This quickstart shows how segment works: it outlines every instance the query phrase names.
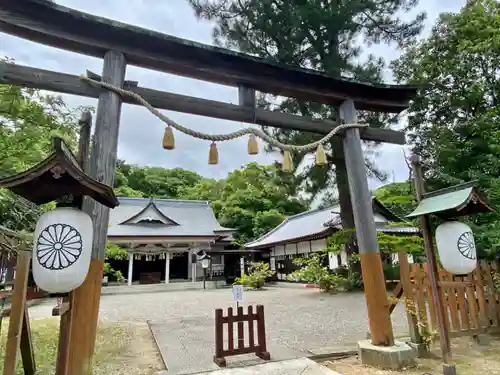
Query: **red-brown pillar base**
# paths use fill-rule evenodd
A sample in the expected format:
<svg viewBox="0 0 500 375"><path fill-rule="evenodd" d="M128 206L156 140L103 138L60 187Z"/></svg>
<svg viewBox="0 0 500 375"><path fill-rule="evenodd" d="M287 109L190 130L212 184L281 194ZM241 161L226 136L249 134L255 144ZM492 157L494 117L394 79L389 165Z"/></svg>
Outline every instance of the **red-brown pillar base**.
<svg viewBox="0 0 500 375"><path fill-rule="evenodd" d="M365 296L367 305L368 315L372 344L380 346L392 346L394 343L394 339L391 319L389 310L390 306L387 294L380 252L360 253L360 260L363 278Z"/></svg>
<svg viewBox="0 0 500 375"><path fill-rule="evenodd" d="M100 260L94 259L91 262L86 280L80 287L73 291L72 312L73 314L70 327L71 339L69 346L68 374L75 375L92 375L92 359L95 346L96 334L98 323L99 308L104 262Z"/></svg>

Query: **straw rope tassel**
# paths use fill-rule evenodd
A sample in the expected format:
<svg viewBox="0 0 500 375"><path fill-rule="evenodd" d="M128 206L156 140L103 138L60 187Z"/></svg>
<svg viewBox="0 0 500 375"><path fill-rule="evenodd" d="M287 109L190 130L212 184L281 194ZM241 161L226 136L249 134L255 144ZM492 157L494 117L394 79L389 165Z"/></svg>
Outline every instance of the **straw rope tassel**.
<svg viewBox="0 0 500 375"><path fill-rule="evenodd" d="M327 164L327 160L325 151L322 145L320 144L319 144L316 151L316 165L321 166L323 166Z"/></svg>
<svg viewBox="0 0 500 375"><path fill-rule="evenodd" d="M219 161L219 159L217 147L215 142L212 142L210 146L208 161L208 164L213 165L217 165Z"/></svg>
<svg viewBox="0 0 500 375"><path fill-rule="evenodd" d="M293 170L293 162L292 157L290 151L286 150L285 152L284 150L283 168L283 171L286 172L292 172Z"/></svg>
<svg viewBox="0 0 500 375"><path fill-rule="evenodd" d="M258 143L255 135L254 134L250 134L248 141L248 154L251 155L257 155L259 151L258 148Z"/></svg>
<svg viewBox="0 0 500 375"><path fill-rule="evenodd" d="M163 148L167 150L173 150L175 147L175 141L173 131L171 126L167 126L165 129L163 140Z"/></svg>
<svg viewBox="0 0 500 375"><path fill-rule="evenodd" d="M367 128L369 124L350 123L352 124L342 124L334 128L320 140L304 145L291 145L283 143L262 131L253 127L244 128L227 134L210 134L199 132L181 125L172 120L155 108L141 96L134 92L126 90L103 81L98 81L83 75L80 79L90 84L104 88L114 92L122 96L132 98L136 102L144 106L147 110L166 124L167 124L165 131L163 142L163 147L170 150L175 148L174 137L172 128L195 138L212 141L209 154L209 164L218 164L218 153L215 142L232 140L246 135L250 136L248 148L248 153L252 155L258 153L258 144L255 138L257 137L266 142L284 151L283 170L293 172L293 163L291 152L309 152L316 149L316 161L318 165L322 165L326 164L326 155L321 144L326 144L333 136L338 134L345 129L358 128Z"/></svg>

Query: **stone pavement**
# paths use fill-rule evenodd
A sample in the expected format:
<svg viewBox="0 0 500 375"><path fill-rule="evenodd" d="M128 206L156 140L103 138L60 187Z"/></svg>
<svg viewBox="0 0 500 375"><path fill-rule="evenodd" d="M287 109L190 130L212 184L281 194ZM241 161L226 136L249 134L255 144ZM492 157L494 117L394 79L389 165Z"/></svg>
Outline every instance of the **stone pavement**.
<svg viewBox="0 0 500 375"><path fill-rule="evenodd" d="M220 369L212 360L215 352L214 339L214 319L206 317L188 318L172 319L160 322L149 322L150 327L168 371L168 375L182 375ZM270 353L273 361L292 359L307 356L307 352L295 350L279 343L275 338L267 341L267 349ZM264 363L267 362L251 354L226 358L228 368L232 368Z"/></svg>
<svg viewBox="0 0 500 375"><path fill-rule="evenodd" d="M244 293L242 305L254 304L264 304L268 349L274 359L288 359L307 356L315 353L319 348L336 347L364 339L369 329L368 325L365 299L363 293L343 293L335 295L322 294L315 289L284 287L271 287L262 291L248 291ZM226 308L233 305L231 289L170 291L162 293L149 293L145 290L139 294L104 295L101 299L100 308L100 320L108 322L150 322L153 331L160 337L159 346L170 369L180 368L175 362L189 364L197 361L203 365L205 371L212 370L212 360L214 352L214 312L216 308ZM408 334L404 305L399 304L391 316L396 335ZM29 308L32 319L51 316L51 310L56 304L56 300L50 300L40 305ZM255 356L234 357L244 363ZM189 367L196 371L195 364Z"/></svg>
<svg viewBox="0 0 500 375"><path fill-rule="evenodd" d="M301 358L299 359L275 362L270 362L253 366L234 369L221 369L203 373L205 375L342 375L306 358Z"/></svg>

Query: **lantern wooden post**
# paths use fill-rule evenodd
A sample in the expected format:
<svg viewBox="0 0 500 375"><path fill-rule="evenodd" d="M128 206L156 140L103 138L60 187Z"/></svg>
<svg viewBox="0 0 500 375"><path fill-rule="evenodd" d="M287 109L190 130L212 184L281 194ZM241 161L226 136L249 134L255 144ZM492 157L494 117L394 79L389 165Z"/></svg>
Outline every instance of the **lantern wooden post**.
<svg viewBox="0 0 500 375"><path fill-rule="evenodd" d="M68 375L68 369L69 353L71 338L71 328L74 309L72 308L74 295L71 291L69 295L63 298L63 304L67 304L67 311L59 311L60 319L60 328L56 366L56 370L55 375ZM92 114L88 111L84 111L79 121L80 128L78 150L77 158L79 164L84 172L87 172L88 168L88 163L92 121ZM82 209L83 201L83 196L74 197L73 204L77 208Z"/></svg>
<svg viewBox="0 0 500 375"><path fill-rule="evenodd" d="M71 321L71 330L73 337L78 337L78 340L72 340L70 347L68 373L72 375L87 375L92 373L92 360L95 344L100 301L109 214L109 208L88 200L84 203L84 210L92 216L94 221L94 236L92 257L87 278L83 284L73 292L73 317ZM99 98L90 164L89 174L98 181L107 185L113 186L116 163L119 123L122 101L119 95L110 91L103 91ZM126 64L123 54L113 51L108 51L104 57L104 64L102 77L104 81L119 87L123 86Z"/></svg>
<svg viewBox="0 0 500 375"><path fill-rule="evenodd" d="M10 318L6 345L5 360L3 366L3 375L14 375L16 372L18 350L20 345L22 332L23 320L26 316L25 312L26 304L26 294L29 270L30 266L30 254L22 251L17 254L16 275L14 282L14 288L12 298Z"/></svg>
<svg viewBox="0 0 500 375"><path fill-rule="evenodd" d="M439 333L440 339L439 339L443 357L443 375L456 375L456 368L452 360L449 330L442 301L442 291L438 281L439 277L430 223L430 216L425 214L419 216L421 230L424 242L424 247L428 265L428 273L432 296L435 306L438 323ZM417 202L421 201L425 192L423 176L420 157L416 155L412 155L411 162L414 175L414 180Z"/></svg>
<svg viewBox="0 0 500 375"><path fill-rule="evenodd" d="M372 344L375 345L390 346L394 344L394 339L386 288L373 214L372 200L368 186L359 129L352 128L345 131L344 144L344 150L356 230L356 234L360 257L369 322ZM356 123L357 119L356 111L352 100L347 100L341 105L340 110L344 120L348 123Z"/></svg>
<svg viewBox="0 0 500 375"><path fill-rule="evenodd" d="M90 197L107 207L112 208L116 207L119 203L111 186L103 184L89 177L82 169L78 161L61 138L55 137L53 142L54 152L38 164L24 172L15 175L0 179L0 188L6 188L36 204L42 204L58 200L58 209L60 214L54 211L47 212L38 221L35 237L34 250L38 255L32 259L34 263L33 270L35 279L41 288L53 293L66 293L79 286L76 280L88 280L88 269L92 250L90 240L94 230L89 216L74 208L81 201L83 196ZM71 348L80 344L82 335L76 327L74 318L82 316L85 311L85 305L75 303L75 295L72 291L61 305L53 310L53 314L62 316L56 375L77 374L69 369ZM38 240L42 238L44 232L59 225L65 225L65 217L72 228L67 234L76 231L75 237L80 235L80 253L76 259L65 258L66 265L61 267L62 263L54 263L56 258L45 257L48 244L54 245L54 251L64 248L62 236L57 241L52 238L52 243L44 242L45 246L40 247ZM86 267L74 268L70 273L68 268L78 260L82 260L81 265ZM57 282L52 276L56 271L62 283ZM84 126L82 130L83 135L88 134L89 129ZM80 161L84 164L84 150L80 155ZM87 294L87 298L95 299L93 294ZM63 205L73 207L62 209ZM81 151L85 148L82 141ZM90 367L84 371L91 371Z"/></svg>

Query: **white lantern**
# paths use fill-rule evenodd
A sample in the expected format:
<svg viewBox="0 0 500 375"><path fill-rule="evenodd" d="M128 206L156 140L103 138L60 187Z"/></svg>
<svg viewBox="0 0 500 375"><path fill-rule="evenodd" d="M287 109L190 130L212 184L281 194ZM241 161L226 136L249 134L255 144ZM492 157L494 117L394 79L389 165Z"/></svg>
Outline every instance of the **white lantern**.
<svg viewBox="0 0 500 375"><path fill-rule="evenodd" d="M201 260L202 268L206 269L207 268L209 267L210 263L210 259L206 257Z"/></svg>
<svg viewBox="0 0 500 375"><path fill-rule="evenodd" d="M91 217L77 208L61 207L43 214L38 221L35 229L33 243L33 275L35 283L42 289L51 293L64 293L74 290L83 283L87 275L90 262L93 237L93 227Z"/></svg>
<svg viewBox="0 0 500 375"><path fill-rule="evenodd" d="M446 222L438 226L436 230L436 240L440 261L444 269L453 274L467 274L473 271L477 265L477 260L476 249L473 234L471 228L467 225L457 221Z"/></svg>

